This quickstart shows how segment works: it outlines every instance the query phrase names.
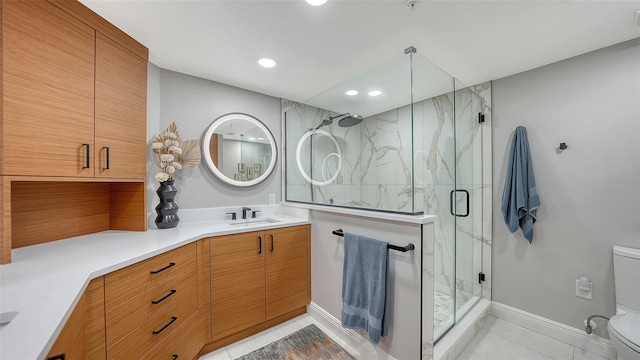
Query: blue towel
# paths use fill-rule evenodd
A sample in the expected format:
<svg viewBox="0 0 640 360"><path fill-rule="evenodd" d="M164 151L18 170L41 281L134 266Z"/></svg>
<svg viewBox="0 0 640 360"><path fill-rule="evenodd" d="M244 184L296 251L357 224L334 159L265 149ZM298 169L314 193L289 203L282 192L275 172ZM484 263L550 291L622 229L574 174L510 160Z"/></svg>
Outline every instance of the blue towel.
<svg viewBox="0 0 640 360"><path fill-rule="evenodd" d="M388 280L388 251L386 242L348 233L344 233L344 258L342 292L343 307L341 316L342 326L348 328L359 328L366 331L371 342L375 344L379 343L380 337L387 336L389 320Z"/></svg>
<svg viewBox="0 0 640 360"><path fill-rule="evenodd" d="M540 206L540 201L536 187L526 128L522 126L518 126L515 131L512 141L504 188L501 209L505 222L511 233L515 232L520 227L525 237L530 244L533 239L533 225L536 221L537 210Z"/></svg>

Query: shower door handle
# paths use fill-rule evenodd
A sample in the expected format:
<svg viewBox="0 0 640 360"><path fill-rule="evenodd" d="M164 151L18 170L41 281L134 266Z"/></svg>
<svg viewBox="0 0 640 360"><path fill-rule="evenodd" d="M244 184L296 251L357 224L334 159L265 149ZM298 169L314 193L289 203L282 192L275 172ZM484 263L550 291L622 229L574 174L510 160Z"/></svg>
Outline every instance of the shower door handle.
<svg viewBox="0 0 640 360"><path fill-rule="evenodd" d="M470 209L470 198L469 193L467 190L461 189L455 189L450 192L450 211L451 215L459 217L466 217L469 215ZM462 192L466 194L466 213L462 214L455 213L454 210L454 200L455 202L454 195L458 192Z"/></svg>

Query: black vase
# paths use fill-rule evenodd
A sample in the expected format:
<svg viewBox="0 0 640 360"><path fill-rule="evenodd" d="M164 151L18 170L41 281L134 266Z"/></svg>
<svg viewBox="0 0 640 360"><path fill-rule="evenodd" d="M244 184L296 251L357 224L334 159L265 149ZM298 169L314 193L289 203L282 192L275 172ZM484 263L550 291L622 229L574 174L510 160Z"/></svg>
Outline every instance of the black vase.
<svg viewBox="0 0 640 360"><path fill-rule="evenodd" d="M155 219L155 223L159 229L164 229L173 228L177 226L180 220L177 214L179 207L174 201L175 196L177 192L177 188L173 184L175 180L171 179L160 183L160 187L156 191L160 199L160 203L155 208L157 215Z"/></svg>

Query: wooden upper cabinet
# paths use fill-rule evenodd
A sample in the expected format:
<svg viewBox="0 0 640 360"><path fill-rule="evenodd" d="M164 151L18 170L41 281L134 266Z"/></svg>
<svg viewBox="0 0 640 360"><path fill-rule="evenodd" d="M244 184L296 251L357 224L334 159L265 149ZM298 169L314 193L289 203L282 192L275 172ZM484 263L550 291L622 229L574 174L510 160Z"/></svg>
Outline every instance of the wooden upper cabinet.
<svg viewBox="0 0 640 360"><path fill-rule="evenodd" d="M2 79L3 114L0 123L2 129L0 175L95 177L127 179L144 179L146 172L146 110L147 60L97 31L85 21L91 20L106 30L113 29L112 34L130 46L134 41L76 2L59 2L55 5L43 0L27 1L2 1Z"/></svg>
<svg viewBox="0 0 640 360"><path fill-rule="evenodd" d="M96 33L95 86L95 151L96 177L121 178L144 178L146 173L146 112L147 62L132 53L100 33Z"/></svg>
<svg viewBox="0 0 640 360"><path fill-rule="evenodd" d="M2 57L3 115L1 120L3 156L1 175L87 176L94 177L94 80L95 30L49 3L41 1L2 1ZM88 159L86 155L87 147L90 153ZM90 167L85 168L88 160Z"/></svg>

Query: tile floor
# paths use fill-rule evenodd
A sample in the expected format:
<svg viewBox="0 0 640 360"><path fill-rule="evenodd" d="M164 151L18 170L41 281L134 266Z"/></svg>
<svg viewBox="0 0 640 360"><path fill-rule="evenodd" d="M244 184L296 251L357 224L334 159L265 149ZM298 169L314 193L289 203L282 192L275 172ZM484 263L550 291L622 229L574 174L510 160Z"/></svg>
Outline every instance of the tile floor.
<svg viewBox="0 0 640 360"><path fill-rule="evenodd" d="M444 332L444 330L453 324L452 313L453 315L453 298L449 295L438 291L434 291L434 328L436 334ZM439 331L439 329L443 329Z"/></svg>
<svg viewBox="0 0 640 360"><path fill-rule="evenodd" d="M585 351L503 320L490 316L480 331L456 360L607 360L602 357ZM238 358L303 328L310 324L314 324L348 351L353 352L348 348L343 340L338 338L326 328L316 321L309 315L305 314L269 329L210 353L202 356L199 360L230 360Z"/></svg>
<svg viewBox="0 0 640 360"><path fill-rule="evenodd" d="M485 323L483 327L456 360L574 360L607 360L602 357L585 351L549 337L540 334L498 318L490 316Z"/></svg>

